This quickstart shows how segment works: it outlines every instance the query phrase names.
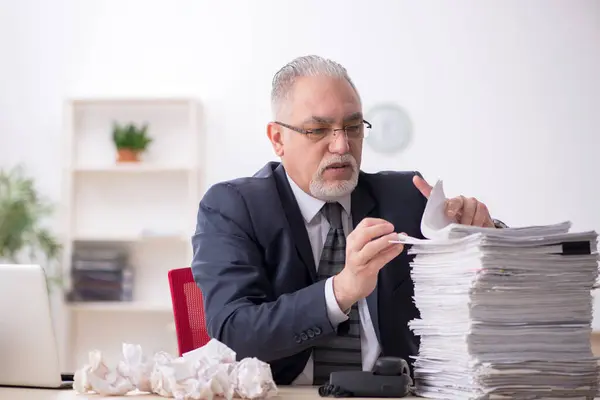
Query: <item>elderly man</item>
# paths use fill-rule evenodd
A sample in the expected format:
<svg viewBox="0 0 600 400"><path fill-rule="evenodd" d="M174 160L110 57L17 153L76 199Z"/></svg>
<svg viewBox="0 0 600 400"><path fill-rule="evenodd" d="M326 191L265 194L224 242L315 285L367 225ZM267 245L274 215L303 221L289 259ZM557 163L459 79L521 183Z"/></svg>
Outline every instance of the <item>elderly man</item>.
<svg viewBox="0 0 600 400"><path fill-rule="evenodd" d="M216 184L207 191L199 206L196 231L192 240L194 252L192 267L195 280L203 293L209 335L231 347L239 357L256 357L270 364L275 381L279 384L323 384L334 370L370 369L381 355L401 357L408 361L418 350L418 341L406 324L419 315L412 301L413 287L409 271L409 258L402 245L388 243L400 232L420 238L420 222L431 187L418 172L392 172L368 174L360 170L364 134L370 125L363 117L360 96L345 69L338 63L315 56L294 59L275 74L272 86L273 121L267 124L267 135L280 162L269 162L253 176ZM483 203L461 196L448 202L447 213L463 224L491 227L495 224Z"/></svg>

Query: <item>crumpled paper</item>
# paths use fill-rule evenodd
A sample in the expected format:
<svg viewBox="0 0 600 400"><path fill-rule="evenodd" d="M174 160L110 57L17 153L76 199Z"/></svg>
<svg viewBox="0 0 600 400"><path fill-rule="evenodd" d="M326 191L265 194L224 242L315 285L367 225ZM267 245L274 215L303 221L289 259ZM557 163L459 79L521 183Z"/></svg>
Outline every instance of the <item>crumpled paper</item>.
<svg viewBox="0 0 600 400"><path fill-rule="evenodd" d="M216 397L224 398L230 400L235 397L247 399L263 399L277 395L278 389L273 380L271 370L268 364L256 358L247 358L236 362L236 353L221 342L211 339L205 346L184 354L180 357L175 357L165 352L158 352L151 359L147 359L142 351L141 346L125 343L122 347L123 358L114 369L107 366L99 350L90 351L88 363L76 372L74 378L74 389L79 393L95 393L106 396L120 396L133 392L147 392L179 400L211 400Z"/></svg>
<svg viewBox="0 0 600 400"><path fill-rule="evenodd" d="M135 385L131 381L116 370L112 370L105 364L100 351L95 350L90 352L88 357L89 363L79 370L74 375L74 389L80 393L84 393L89 391L93 391L103 395L121 395L129 392L135 389Z"/></svg>

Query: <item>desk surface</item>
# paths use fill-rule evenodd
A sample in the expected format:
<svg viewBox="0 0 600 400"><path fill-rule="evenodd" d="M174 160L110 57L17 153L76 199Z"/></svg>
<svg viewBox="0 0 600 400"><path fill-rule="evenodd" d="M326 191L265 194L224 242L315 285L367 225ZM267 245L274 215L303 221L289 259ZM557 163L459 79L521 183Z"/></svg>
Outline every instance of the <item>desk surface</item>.
<svg viewBox="0 0 600 400"><path fill-rule="evenodd" d="M117 400L133 400L137 399L142 400L157 400L166 398L157 395L145 394L140 394L124 396L109 396L105 397L93 394L78 394L72 390L57 390L35 389L11 388L0 387L0 399L21 400L98 400L102 399ZM317 392L317 389L313 387L293 387L283 386L279 388L279 395L273 399L312 400L321 399ZM410 396L406 399L416 397ZM355 400L359 398L353 398Z"/></svg>

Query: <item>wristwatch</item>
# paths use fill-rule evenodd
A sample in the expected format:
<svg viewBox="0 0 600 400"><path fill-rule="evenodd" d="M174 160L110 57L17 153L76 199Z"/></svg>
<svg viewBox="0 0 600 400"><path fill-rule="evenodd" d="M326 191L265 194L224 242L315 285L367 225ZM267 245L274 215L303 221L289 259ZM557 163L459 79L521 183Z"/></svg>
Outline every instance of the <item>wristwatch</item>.
<svg viewBox="0 0 600 400"><path fill-rule="evenodd" d="M503 222L500 220L496 219L492 219L494 224L495 228L503 229L504 228L508 228L508 225L507 225Z"/></svg>

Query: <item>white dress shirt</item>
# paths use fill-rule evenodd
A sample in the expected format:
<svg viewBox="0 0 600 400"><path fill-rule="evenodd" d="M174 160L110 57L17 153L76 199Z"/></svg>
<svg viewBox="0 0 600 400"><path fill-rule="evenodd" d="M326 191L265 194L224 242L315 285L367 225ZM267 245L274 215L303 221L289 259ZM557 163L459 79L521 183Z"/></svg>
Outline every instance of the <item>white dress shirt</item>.
<svg viewBox="0 0 600 400"><path fill-rule="evenodd" d="M302 190L291 178L287 176L304 220L312 250L316 268L318 269L321 254L330 226L327 220L320 211L325 202L311 196ZM363 370L371 370L380 354L380 346L371 319L367 304L366 299L360 299L358 305L360 320L361 353ZM325 285L325 297L329 319L334 327L350 318L339 307L334 295L332 278L328 278ZM343 208L341 220L346 238L353 229L351 211L351 196L347 195L338 199ZM313 385L313 359L311 355L304 370L294 381L293 385Z"/></svg>

